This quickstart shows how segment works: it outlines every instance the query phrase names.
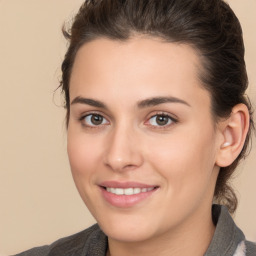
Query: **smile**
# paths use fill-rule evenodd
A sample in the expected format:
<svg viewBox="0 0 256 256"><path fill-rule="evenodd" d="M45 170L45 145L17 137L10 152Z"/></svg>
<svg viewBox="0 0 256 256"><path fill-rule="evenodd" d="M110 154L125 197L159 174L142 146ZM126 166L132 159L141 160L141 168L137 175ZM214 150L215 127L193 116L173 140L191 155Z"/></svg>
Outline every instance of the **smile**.
<svg viewBox="0 0 256 256"><path fill-rule="evenodd" d="M150 198L158 191L160 187L156 185L152 185L139 183L135 182L122 182L112 181L108 181L100 184L99 186L103 199L109 204L115 207L122 208L127 208L132 207Z"/></svg>
<svg viewBox="0 0 256 256"><path fill-rule="evenodd" d="M116 195L133 195L143 193L145 193L153 190L156 187L144 188L128 188L122 189L124 188L118 188L106 187L105 189L109 192Z"/></svg>

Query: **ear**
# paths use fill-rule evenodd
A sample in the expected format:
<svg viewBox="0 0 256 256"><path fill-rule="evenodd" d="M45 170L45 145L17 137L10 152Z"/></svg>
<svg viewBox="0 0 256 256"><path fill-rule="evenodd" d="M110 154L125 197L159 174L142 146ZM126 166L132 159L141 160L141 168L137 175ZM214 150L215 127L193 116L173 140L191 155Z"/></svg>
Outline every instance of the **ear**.
<svg viewBox="0 0 256 256"><path fill-rule="evenodd" d="M220 122L219 128L222 136L220 142L218 146L218 151L216 160L216 164L220 167L225 167L231 165L238 156L242 150L246 137L249 128L250 118L249 112L247 106L243 104L237 104L232 110L231 114L227 120Z"/></svg>

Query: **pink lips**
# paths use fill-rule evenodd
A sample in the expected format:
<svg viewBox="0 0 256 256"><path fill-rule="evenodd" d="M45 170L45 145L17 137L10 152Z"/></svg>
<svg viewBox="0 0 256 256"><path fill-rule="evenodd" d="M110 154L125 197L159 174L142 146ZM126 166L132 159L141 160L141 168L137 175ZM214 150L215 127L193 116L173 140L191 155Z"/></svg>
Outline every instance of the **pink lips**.
<svg viewBox="0 0 256 256"><path fill-rule="evenodd" d="M156 192L159 187L155 185L151 185L134 182L123 182L111 181L101 182L100 187L101 191L104 199L113 206L123 208L131 207L135 205L144 200Z"/></svg>

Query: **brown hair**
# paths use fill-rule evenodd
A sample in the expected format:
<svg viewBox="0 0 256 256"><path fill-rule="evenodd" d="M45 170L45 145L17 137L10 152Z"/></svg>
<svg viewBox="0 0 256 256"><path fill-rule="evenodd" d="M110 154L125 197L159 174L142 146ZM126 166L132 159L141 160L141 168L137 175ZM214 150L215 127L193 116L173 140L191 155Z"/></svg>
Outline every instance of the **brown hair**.
<svg viewBox="0 0 256 256"><path fill-rule="evenodd" d="M183 43L192 46L200 56L203 68L200 77L206 90L210 91L212 102L212 113L216 122L221 118L228 117L236 104L243 103L248 107L251 116L249 129L243 149L237 159L228 167L221 168L217 181L214 196L216 201L226 205L232 214L237 208L237 197L228 182L239 162L245 155L248 148L251 132L254 127L250 102L245 95L248 83L244 57L244 45L240 23L228 4L221 0L98 0L86 0L75 17L70 30L63 29L63 33L70 43L62 65L62 77L61 86L65 96L65 106L67 110L67 126L68 126L70 106L69 89L69 82L76 53L82 45L97 38L103 37L115 40L125 41L138 34L161 38L168 42Z"/></svg>

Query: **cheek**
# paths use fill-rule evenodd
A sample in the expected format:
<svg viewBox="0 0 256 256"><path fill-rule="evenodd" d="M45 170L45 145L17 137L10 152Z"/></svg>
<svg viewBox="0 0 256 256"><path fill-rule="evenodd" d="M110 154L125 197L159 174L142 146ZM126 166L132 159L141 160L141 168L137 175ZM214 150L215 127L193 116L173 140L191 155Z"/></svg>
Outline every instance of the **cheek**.
<svg viewBox="0 0 256 256"><path fill-rule="evenodd" d="M212 132L203 132L194 131L190 128L190 134L176 134L157 143L152 142L152 144L149 148L153 149L148 154L148 159L150 159L151 163L154 167L165 179L168 184L170 191L177 191L174 193L185 193L199 189L202 189L203 186L207 186L207 183L210 182L215 160L214 145L214 137Z"/></svg>
<svg viewBox="0 0 256 256"><path fill-rule="evenodd" d="M85 138L87 137L78 133L80 132L68 132L68 141L67 146L68 154L72 175L76 186L79 193L85 204L95 217L94 205L94 201L93 203L95 192L95 172L100 169L99 166L101 155L99 151L99 144L95 143L92 138Z"/></svg>
<svg viewBox="0 0 256 256"><path fill-rule="evenodd" d="M84 176L88 176L96 169L97 163L99 163L98 159L100 158L101 154L99 150L101 148L92 138L88 138L78 133L73 132L69 131L71 132L68 132L68 138L67 149L72 173L74 177L74 178Z"/></svg>

